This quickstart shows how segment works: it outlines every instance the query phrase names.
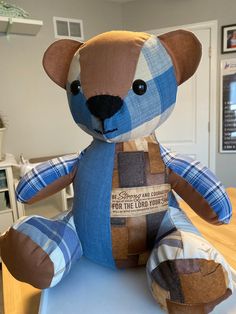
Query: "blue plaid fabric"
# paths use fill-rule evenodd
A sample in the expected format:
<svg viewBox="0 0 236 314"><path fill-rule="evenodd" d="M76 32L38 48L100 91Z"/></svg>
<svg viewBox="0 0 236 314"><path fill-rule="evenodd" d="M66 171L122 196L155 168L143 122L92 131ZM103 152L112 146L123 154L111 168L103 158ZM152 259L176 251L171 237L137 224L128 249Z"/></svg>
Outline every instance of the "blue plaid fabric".
<svg viewBox="0 0 236 314"><path fill-rule="evenodd" d="M141 96L134 93L132 89L129 90L127 95L124 99L124 104L122 110L111 118L106 120L104 125L106 129L114 129L114 125L118 126L116 132L109 133L106 135L108 139L119 139L119 141L135 138L148 135L168 118L174 107L176 101L177 85L173 64L170 57L158 38L155 36L151 36L144 44L141 50L134 79L141 79L145 81L147 85L147 90L145 94Z"/></svg>
<svg viewBox="0 0 236 314"><path fill-rule="evenodd" d="M68 274L73 263L77 261L82 255L82 246L77 234L71 212L64 213L55 220L47 219L42 217L36 216L27 217L22 221L17 222L12 228L32 239L37 245L41 247L44 252L48 254L54 266L54 275L51 282L50 287L55 286L63 278Z"/></svg>
<svg viewBox="0 0 236 314"><path fill-rule="evenodd" d="M83 85L81 91L76 95L71 94L70 83L81 75L79 64L79 52L74 56L69 73L69 81L67 84L67 94L71 112L76 123L86 132L95 138L111 142L120 142L148 135L166 120L171 113L175 105L177 89L177 84L174 67L171 58L159 39L152 34L144 43L137 61L137 66L133 81L140 79L146 82L147 88L146 94L138 95L133 91L131 81L130 88L126 94L122 108L118 112L108 119L104 119L104 130L114 130L102 135L93 130L101 130L101 122L90 113L86 104L87 99L83 93Z"/></svg>
<svg viewBox="0 0 236 314"><path fill-rule="evenodd" d="M26 203L40 191L58 179L71 173L74 168L78 166L78 163L84 153L79 154L68 155L52 159L37 166L27 173L20 181L17 187L16 192L17 200L21 202Z"/></svg>
<svg viewBox="0 0 236 314"><path fill-rule="evenodd" d="M194 160L190 157L179 154L173 153L169 151L160 144L160 149L161 155L166 166L174 172L186 180L188 183L192 185L195 190L201 194L211 207L217 215L220 222L225 223L229 223L230 219L232 215L232 209L230 201L221 183L209 169L201 164L199 161Z"/></svg>

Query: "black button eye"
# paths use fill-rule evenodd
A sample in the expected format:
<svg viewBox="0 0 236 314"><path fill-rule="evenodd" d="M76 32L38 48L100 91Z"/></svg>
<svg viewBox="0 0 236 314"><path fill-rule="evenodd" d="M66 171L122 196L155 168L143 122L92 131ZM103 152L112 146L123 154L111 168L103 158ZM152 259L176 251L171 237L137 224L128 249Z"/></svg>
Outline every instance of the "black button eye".
<svg viewBox="0 0 236 314"><path fill-rule="evenodd" d="M72 82L70 86L70 90L73 95L76 95L80 93L81 85L79 80L76 80Z"/></svg>
<svg viewBox="0 0 236 314"><path fill-rule="evenodd" d="M140 79L138 79L134 81L132 87L132 88L135 94L136 93L138 95L142 95L146 92L147 88L147 87L146 83L142 80Z"/></svg>

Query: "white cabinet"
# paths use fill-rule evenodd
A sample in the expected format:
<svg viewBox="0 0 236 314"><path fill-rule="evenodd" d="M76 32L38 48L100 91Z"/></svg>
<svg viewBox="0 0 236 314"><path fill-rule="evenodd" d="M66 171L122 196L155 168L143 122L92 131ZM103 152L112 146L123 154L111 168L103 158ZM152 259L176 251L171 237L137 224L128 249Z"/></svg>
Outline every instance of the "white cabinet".
<svg viewBox="0 0 236 314"><path fill-rule="evenodd" d="M35 35L38 33L43 24L43 22L39 20L35 20L22 18L12 18L1 16L0 17L0 33L13 34L18 34Z"/></svg>
<svg viewBox="0 0 236 314"><path fill-rule="evenodd" d="M14 181L13 177L12 166L16 164L16 162L13 156L14 155L6 154L5 159L0 162L0 233L5 232L8 227L12 225L14 221L15 221L19 218L17 213L15 193L14 186Z"/></svg>

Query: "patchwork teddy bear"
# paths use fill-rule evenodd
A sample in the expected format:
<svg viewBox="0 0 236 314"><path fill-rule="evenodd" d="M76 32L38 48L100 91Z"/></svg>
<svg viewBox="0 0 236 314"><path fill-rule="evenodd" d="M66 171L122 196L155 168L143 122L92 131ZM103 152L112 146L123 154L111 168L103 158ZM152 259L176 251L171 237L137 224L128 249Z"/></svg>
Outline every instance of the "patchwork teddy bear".
<svg viewBox="0 0 236 314"><path fill-rule="evenodd" d="M73 182L74 190L73 209L52 220L37 216L25 217L13 225L0 239L2 259L9 270L17 279L43 289L54 286L64 278L82 255L96 263L116 269L146 265L149 287L156 301L170 313L208 313L219 303L230 295L233 289L230 267L219 252L206 241L181 209L174 195L173 190L192 207L197 214L210 223L223 224L230 222L231 205L222 185L210 170L191 158L169 151L159 143L155 136L155 131L170 115L175 105L177 87L194 74L201 57L201 46L198 40L191 32L180 30L158 36L140 32L114 31L101 34L83 43L71 40L61 40L54 43L45 52L43 65L50 78L67 92L70 111L77 125L93 137L93 141L81 154L61 157L40 164L22 178L17 188L18 201L30 204L64 188Z"/></svg>

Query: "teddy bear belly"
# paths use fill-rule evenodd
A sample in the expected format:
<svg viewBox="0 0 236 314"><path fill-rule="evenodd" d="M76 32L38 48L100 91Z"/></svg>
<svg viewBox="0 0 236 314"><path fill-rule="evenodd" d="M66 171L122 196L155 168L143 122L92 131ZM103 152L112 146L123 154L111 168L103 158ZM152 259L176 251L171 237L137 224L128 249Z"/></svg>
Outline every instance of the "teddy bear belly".
<svg viewBox="0 0 236 314"><path fill-rule="evenodd" d="M147 216L140 216L142 217L116 218L111 218L112 249L112 251L115 262L117 268L124 268L135 267L140 265L145 265L149 256L151 248L148 243L152 235L147 233ZM153 226L153 229L158 229Z"/></svg>
<svg viewBox="0 0 236 314"><path fill-rule="evenodd" d="M169 184L162 184L145 187L131 188L119 188L113 189L111 196L110 220L111 226L112 250L113 257L117 268L127 268L145 265L152 249L155 243L158 232L168 208L168 202Z"/></svg>
<svg viewBox="0 0 236 314"><path fill-rule="evenodd" d="M170 190L165 171L165 167L160 157L159 146L155 143L146 144L147 149L140 152L134 142L128 148L126 143L122 143L116 145L115 159L113 172L110 211L110 215L112 246L112 252L116 267L120 268L133 267L146 264L149 255L154 245L158 230L168 208L168 194ZM153 160L155 164L153 167Z"/></svg>

